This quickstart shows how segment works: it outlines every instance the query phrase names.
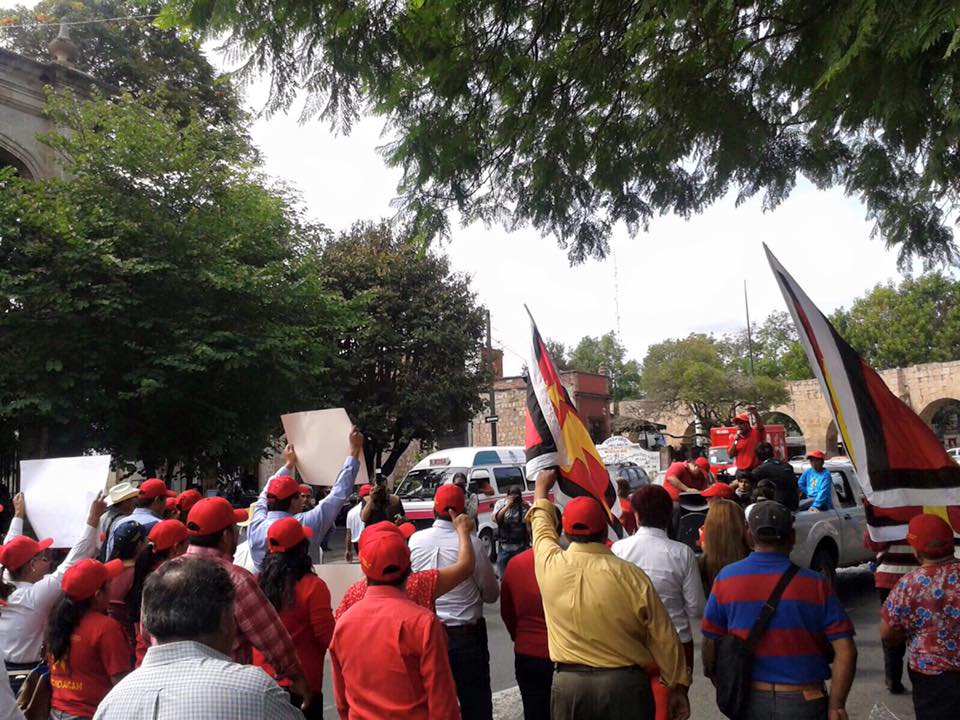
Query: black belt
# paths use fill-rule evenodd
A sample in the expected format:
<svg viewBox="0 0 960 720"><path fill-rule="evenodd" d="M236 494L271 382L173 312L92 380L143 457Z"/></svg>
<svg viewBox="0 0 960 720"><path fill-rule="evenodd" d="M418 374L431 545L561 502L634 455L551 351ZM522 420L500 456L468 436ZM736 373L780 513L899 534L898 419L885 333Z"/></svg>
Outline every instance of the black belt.
<svg viewBox="0 0 960 720"><path fill-rule="evenodd" d="M637 665L614 667L596 667L578 664L560 663L555 663L555 670L558 672L577 672L598 673L609 672L632 671L643 671L643 668Z"/></svg>
<svg viewBox="0 0 960 720"><path fill-rule="evenodd" d="M479 634L485 626L485 620L482 618L474 623L450 626L445 624L444 628L448 636L454 636L458 637L467 636L473 636Z"/></svg>

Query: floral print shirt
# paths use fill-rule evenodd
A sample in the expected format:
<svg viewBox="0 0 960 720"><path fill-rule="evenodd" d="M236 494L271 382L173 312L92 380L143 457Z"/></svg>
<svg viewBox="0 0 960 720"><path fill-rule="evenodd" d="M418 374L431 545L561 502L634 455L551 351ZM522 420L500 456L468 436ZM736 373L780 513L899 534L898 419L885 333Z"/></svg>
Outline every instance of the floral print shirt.
<svg viewBox="0 0 960 720"><path fill-rule="evenodd" d="M889 626L903 630L907 636L910 669L923 674L936 675L946 671L955 672L960 671L960 583L960 562L953 562L922 567L903 576L888 597L882 611L882 617Z"/></svg>

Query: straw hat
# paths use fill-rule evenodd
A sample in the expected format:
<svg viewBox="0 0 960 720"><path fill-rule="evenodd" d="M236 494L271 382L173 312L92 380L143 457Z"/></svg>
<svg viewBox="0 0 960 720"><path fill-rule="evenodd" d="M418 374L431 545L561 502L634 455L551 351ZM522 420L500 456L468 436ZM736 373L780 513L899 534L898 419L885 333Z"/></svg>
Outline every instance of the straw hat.
<svg viewBox="0 0 960 720"><path fill-rule="evenodd" d="M138 488L129 482L122 482L111 487L108 491L107 505L112 506L127 500L138 496Z"/></svg>

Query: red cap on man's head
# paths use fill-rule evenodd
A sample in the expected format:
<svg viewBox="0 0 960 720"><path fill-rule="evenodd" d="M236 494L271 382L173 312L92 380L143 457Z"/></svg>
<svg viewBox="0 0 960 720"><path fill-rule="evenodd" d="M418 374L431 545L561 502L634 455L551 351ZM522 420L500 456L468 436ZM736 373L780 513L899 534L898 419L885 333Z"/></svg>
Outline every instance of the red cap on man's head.
<svg viewBox="0 0 960 720"><path fill-rule="evenodd" d="M361 498L365 497L369 495L372 489L372 484L367 483L360 486L358 493L359 497Z"/></svg>
<svg viewBox="0 0 960 720"><path fill-rule="evenodd" d="M299 484L298 488L301 495L308 496L312 496L313 492L311 486L307 484Z"/></svg>
<svg viewBox="0 0 960 720"><path fill-rule="evenodd" d="M375 581L388 582L396 580L403 576L410 568L410 553L405 539L400 531L394 532L381 531L375 533L367 541L362 543L359 552L359 557L361 568L366 577ZM361 541L365 537L368 527L361 536Z"/></svg>
<svg viewBox="0 0 960 720"><path fill-rule="evenodd" d="M210 497L201 500L195 504L188 514L187 523L188 532L192 536L210 535L221 531L239 522L246 520L249 515L247 510L235 510L229 502L224 497Z"/></svg>
<svg viewBox="0 0 960 720"><path fill-rule="evenodd" d="M188 535L187 527L180 521L176 519L168 519L155 524L148 534L148 539L154 546L157 551L164 551L169 549L186 539Z"/></svg>
<svg viewBox="0 0 960 720"><path fill-rule="evenodd" d="M450 509L458 514L462 514L465 509L465 493L460 487L451 483L442 485L437 488L434 499L434 512L437 514L447 516Z"/></svg>
<svg viewBox="0 0 960 720"><path fill-rule="evenodd" d="M734 418L734 422L750 423L750 416L746 413L738 413Z"/></svg>
<svg viewBox="0 0 960 720"><path fill-rule="evenodd" d="M124 565L122 560L117 559L104 563L88 558L75 563L65 571L61 583L62 590L74 601L83 601L93 596L110 580L117 577L122 573Z"/></svg>
<svg viewBox="0 0 960 720"><path fill-rule="evenodd" d="M603 532L607 527L607 516L602 506L593 498L582 496L571 499L563 509L562 519L563 531L569 535L594 535Z"/></svg>
<svg viewBox="0 0 960 720"><path fill-rule="evenodd" d="M192 489L182 492L177 498L177 505L180 510L184 512L188 512L198 502L203 498L202 494L196 489Z"/></svg>
<svg viewBox="0 0 960 720"><path fill-rule="evenodd" d="M377 534L385 532L391 534L400 535L401 531L395 523L388 521L380 521L364 528L359 540L358 541L358 546L361 550L367 540L372 540Z"/></svg>
<svg viewBox="0 0 960 720"><path fill-rule="evenodd" d="M696 466L701 469L709 471L710 467L710 461L703 457L698 457L695 461Z"/></svg>
<svg viewBox="0 0 960 720"><path fill-rule="evenodd" d="M165 511L179 511L178 503L176 497L167 497L165 500Z"/></svg>
<svg viewBox="0 0 960 720"><path fill-rule="evenodd" d="M155 499L161 497L173 497L177 494L167 489L164 481L157 478L150 478L141 483L138 494L141 499Z"/></svg>
<svg viewBox="0 0 960 720"><path fill-rule="evenodd" d="M818 449L809 452L806 456L809 459L816 459L825 460L825 453Z"/></svg>
<svg viewBox="0 0 960 720"><path fill-rule="evenodd" d="M726 483L722 482L717 482L712 485L700 493L702 497L706 498L713 497L720 497L718 498L733 500L736 494L734 489Z"/></svg>
<svg viewBox="0 0 960 720"><path fill-rule="evenodd" d="M268 498L282 501L300 493L300 487L293 476L287 475L280 475L271 479L267 487L267 494Z"/></svg>
<svg viewBox="0 0 960 720"><path fill-rule="evenodd" d="M285 552L299 545L313 536L313 530L304 526L295 518L291 516L276 520L269 528L267 534L268 548L269 552Z"/></svg>
<svg viewBox="0 0 960 720"><path fill-rule="evenodd" d="M919 552L931 558L945 557L954 553L954 534L950 525L938 515L924 513L913 517L909 522L907 538L910 545Z"/></svg>
<svg viewBox="0 0 960 720"><path fill-rule="evenodd" d="M38 541L23 535L18 535L0 548L0 565L11 571L18 570L35 557L53 544L53 540L49 538Z"/></svg>
<svg viewBox="0 0 960 720"><path fill-rule="evenodd" d="M408 540L416 531L416 526L411 522L406 522L399 525L398 529L405 539Z"/></svg>

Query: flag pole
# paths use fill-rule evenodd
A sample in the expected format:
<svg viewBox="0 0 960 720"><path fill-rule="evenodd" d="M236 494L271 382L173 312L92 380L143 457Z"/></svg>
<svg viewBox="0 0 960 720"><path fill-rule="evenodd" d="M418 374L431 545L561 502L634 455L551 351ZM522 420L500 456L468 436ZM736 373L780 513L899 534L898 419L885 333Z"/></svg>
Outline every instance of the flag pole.
<svg viewBox="0 0 960 720"><path fill-rule="evenodd" d="M749 307L747 291L747 283L744 279L744 295L746 314L747 330L748 348L750 375L754 376L754 357L752 339L752 332L749 311Z"/></svg>

